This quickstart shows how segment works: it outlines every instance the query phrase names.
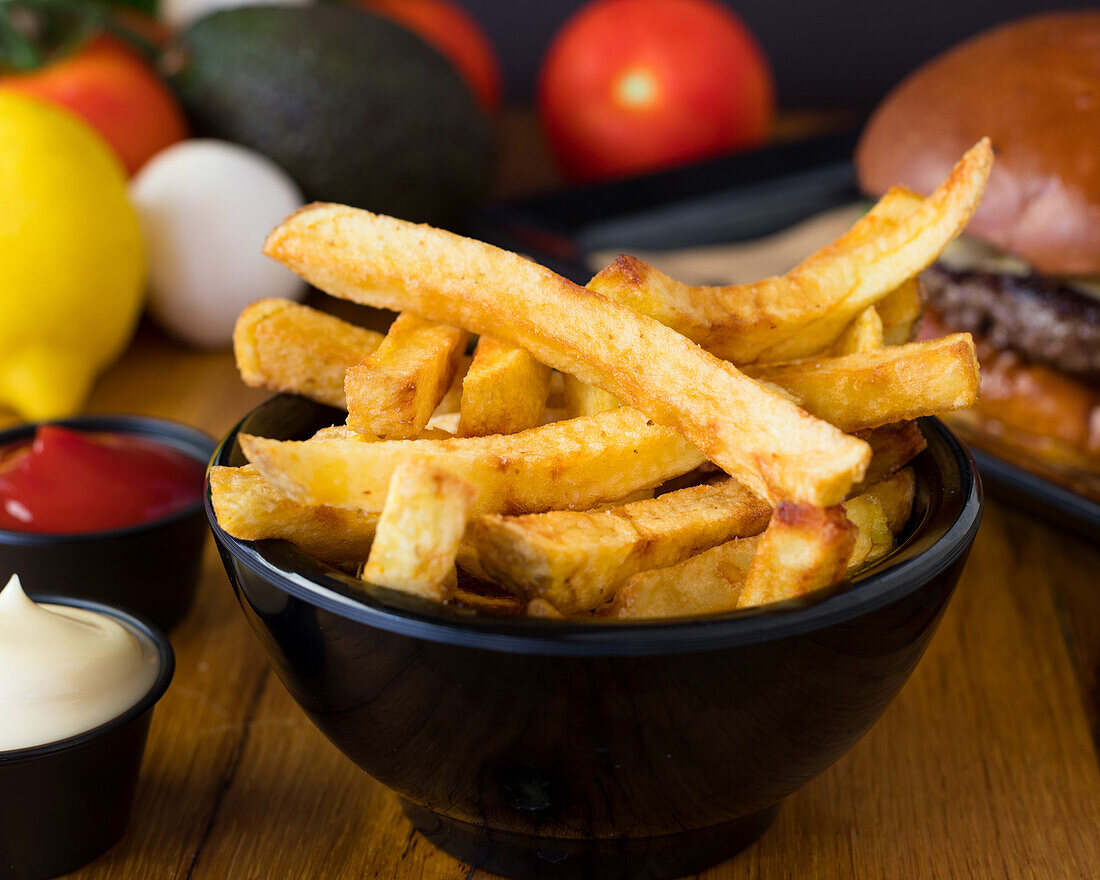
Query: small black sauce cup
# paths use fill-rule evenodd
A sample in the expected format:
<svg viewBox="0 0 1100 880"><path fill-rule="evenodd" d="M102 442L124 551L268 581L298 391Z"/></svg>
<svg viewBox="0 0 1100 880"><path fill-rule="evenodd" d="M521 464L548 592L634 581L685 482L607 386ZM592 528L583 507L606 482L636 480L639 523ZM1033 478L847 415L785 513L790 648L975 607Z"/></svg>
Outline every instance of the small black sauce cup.
<svg viewBox="0 0 1100 880"><path fill-rule="evenodd" d="M85 609L112 617L151 641L158 655L158 675L148 692L124 713L87 731L51 743L0 752L0 880L44 880L80 868L106 851L122 836L128 823L153 708L168 687L174 672L174 653L165 635L146 620L104 604L63 596L30 594L36 602Z"/></svg>
<svg viewBox="0 0 1100 880"><path fill-rule="evenodd" d="M195 502L170 515L124 528L78 534L42 534L0 529L0 580L5 582L11 573L19 574L26 589L94 600L125 608L150 619L163 630L170 630L185 617L193 602L207 530L201 496L197 493ZM216 447L213 439L190 427L160 419L130 415L84 416L51 423L85 432L125 434L153 442L182 453L205 465ZM31 438L39 425L29 422L0 432L0 448Z"/></svg>
<svg viewBox="0 0 1100 880"><path fill-rule="evenodd" d="M283 541L239 541L221 530L207 501L214 537L240 604L284 685L317 727L351 760L399 795L411 825L444 851L494 874L525 880L659 880L693 874L734 855L767 829L784 798L838 760L875 722L912 672L947 605L981 521L981 486L967 450L935 419L921 419L928 446L914 461L917 489L912 514L894 552L844 586L795 601L707 616L636 622L480 617L366 584L317 562ZM257 407L221 443L212 464L243 465L239 432L301 440L346 415L285 394Z"/></svg>

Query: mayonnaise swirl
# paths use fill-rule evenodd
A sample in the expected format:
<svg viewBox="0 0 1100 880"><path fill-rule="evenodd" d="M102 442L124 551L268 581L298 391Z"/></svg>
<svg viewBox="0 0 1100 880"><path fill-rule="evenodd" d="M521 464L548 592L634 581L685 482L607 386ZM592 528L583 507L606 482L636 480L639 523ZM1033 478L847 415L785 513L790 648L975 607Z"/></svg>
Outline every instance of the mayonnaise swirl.
<svg viewBox="0 0 1100 880"><path fill-rule="evenodd" d="M103 613L57 605L38 605L25 594L16 575L0 593L0 751L43 745L83 732L115 718L140 701L151 689L158 675L159 656L151 640Z"/></svg>

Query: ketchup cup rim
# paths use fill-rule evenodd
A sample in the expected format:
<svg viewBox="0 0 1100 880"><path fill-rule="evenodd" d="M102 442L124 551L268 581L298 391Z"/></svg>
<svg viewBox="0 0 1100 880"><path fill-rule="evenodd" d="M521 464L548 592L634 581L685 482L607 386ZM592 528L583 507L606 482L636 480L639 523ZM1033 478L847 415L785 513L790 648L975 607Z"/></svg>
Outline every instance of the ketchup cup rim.
<svg viewBox="0 0 1100 880"><path fill-rule="evenodd" d="M63 419L49 420L22 423L0 431L0 447L34 435L39 425L56 425L84 431L120 433L149 440L186 455L203 465L208 464L218 442L205 432L176 421L155 417L123 413L118 414L86 415ZM201 490L197 500L167 515L117 528L85 532L32 532L0 528L0 545L54 546L60 543L79 543L126 537L164 526L196 515L203 510L203 499Z"/></svg>
<svg viewBox="0 0 1100 880"><path fill-rule="evenodd" d="M29 597L39 604L60 605L104 614L121 622L128 628L139 633L153 643L158 656L158 670L156 679L145 694L128 709L116 716L89 729L67 737L42 744L0 751L0 766L34 760L79 747L104 736L150 710L165 693L174 675L175 663L174 652L166 635L146 618L107 604L90 600L44 593L28 593Z"/></svg>

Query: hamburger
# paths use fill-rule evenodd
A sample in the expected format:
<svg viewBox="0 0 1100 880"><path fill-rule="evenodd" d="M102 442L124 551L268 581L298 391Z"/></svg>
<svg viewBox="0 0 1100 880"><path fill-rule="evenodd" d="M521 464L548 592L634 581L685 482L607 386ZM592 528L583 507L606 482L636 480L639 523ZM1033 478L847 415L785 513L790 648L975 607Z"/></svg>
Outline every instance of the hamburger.
<svg viewBox="0 0 1100 880"><path fill-rule="evenodd" d="M888 95L869 120L856 150L856 166L861 188L877 195L898 181L919 192L929 192L966 147L988 134L997 157L982 205L965 232L921 277L926 299L925 334L967 330L976 337L982 376L981 400L975 408L952 421L976 445L1100 499L1100 10L1045 14L1002 25L958 45L914 72Z"/></svg>

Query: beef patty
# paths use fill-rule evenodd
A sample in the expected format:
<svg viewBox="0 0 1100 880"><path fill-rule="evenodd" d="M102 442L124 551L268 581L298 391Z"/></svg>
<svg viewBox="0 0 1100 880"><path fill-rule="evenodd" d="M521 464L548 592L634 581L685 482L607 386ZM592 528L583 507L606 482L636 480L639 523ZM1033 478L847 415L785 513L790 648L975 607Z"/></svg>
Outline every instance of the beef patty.
<svg viewBox="0 0 1100 880"><path fill-rule="evenodd" d="M1100 302L1053 279L1035 274L1023 276L951 269L936 263L924 272L921 278L929 305L938 313L944 325L958 331L968 331L983 337L995 348L1013 350L1032 362L1044 364L1095 385L1100 385Z"/></svg>

